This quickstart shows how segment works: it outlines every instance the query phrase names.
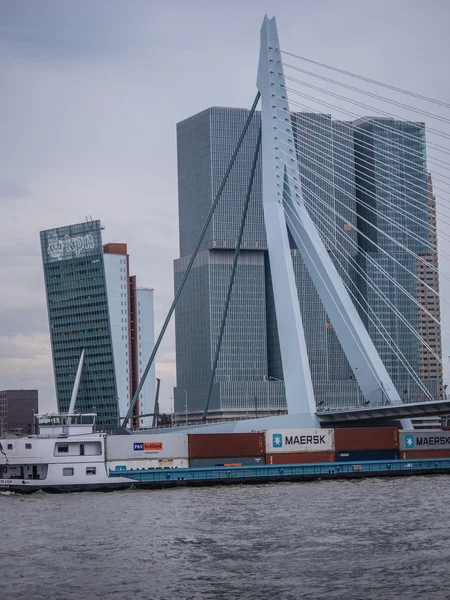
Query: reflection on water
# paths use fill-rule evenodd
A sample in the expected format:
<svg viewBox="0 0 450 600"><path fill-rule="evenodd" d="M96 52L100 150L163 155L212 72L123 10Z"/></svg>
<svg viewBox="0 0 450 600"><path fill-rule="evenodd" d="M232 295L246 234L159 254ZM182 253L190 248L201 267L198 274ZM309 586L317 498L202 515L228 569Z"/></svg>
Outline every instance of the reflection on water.
<svg viewBox="0 0 450 600"><path fill-rule="evenodd" d="M128 490L124 492L63 495L36 494L31 496L0 495L0 509L3 524L0 565L0 599L5 600L153 599L336 599L450 599L450 516L449 477L440 476L392 479L176 489L157 491Z"/></svg>

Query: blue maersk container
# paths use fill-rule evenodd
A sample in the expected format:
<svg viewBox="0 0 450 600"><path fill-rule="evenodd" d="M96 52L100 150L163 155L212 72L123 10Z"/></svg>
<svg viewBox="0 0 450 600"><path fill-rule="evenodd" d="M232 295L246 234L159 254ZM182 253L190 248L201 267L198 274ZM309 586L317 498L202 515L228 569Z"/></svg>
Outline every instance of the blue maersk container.
<svg viewBox="0 0 450 600"><path fill-rule="evenodd" d="M386 461L399 459L399 454L398 450L365 450L357 451L351 450L353 451L340 451L335 453L335 458L336 462L352 462L375 461Z"/></svg>

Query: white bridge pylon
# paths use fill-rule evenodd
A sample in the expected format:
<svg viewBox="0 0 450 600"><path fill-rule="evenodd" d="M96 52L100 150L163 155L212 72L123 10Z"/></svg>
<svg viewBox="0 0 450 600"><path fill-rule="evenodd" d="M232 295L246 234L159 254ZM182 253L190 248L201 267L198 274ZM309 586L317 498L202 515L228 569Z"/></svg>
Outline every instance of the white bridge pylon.
<svg viewBox="0 0 450 600"><path fill-rule="evenodd" d="M311 427L319 426L312 382L287 230L287 225L301 255L366 401L370 404L380 404L384 401L401 405L401 399L352 301L304 204L299 170L275 18L268 19L266 15L262 26L257 85L261 97L263 195L263 205L283 369L287 404L289 414L302 414ZM284 147L280 153L280 142Z"/></svg>

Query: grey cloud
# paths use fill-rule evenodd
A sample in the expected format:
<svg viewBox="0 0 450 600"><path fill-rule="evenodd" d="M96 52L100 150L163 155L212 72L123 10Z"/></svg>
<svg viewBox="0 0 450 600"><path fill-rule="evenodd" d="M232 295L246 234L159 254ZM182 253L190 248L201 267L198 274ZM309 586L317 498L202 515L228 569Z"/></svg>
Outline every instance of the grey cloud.
<svg viewBox="0 0 450 600"><path fill-rule="evenodd" d="M19 334L25 334L39 333L47 336L46 341L49 344L48 321L45 304L40 304L39 306L29 307L25 309L12 306L7 309L0 312L0 331L2 336L9 337ZM4 346L0 351L0 358L10 356L11 348Z"/></svg>
<svg viewBox="0 0 450 600"><path fill-rule="evenodd" d="M6 200L17 199L26 197L29 193L26 187L18 183L13 182L5 180L6 181L0 181L0 201Z"/></svg>
<svg viewBox="0 0 450 600"><path fill-rule="evenodd" d="M118 58L131 48L133 33L129 27L134 21L126 18L127 7L125 3L110 1L107 7L101 2L82 1L74 2L51 0L23 0L19 2L7 0L2 3L2 25L0 31L3 46L9 55L24 58L29 62L40 61L51 63L65 63L69 65L78 62L106 61Z"/></svg>

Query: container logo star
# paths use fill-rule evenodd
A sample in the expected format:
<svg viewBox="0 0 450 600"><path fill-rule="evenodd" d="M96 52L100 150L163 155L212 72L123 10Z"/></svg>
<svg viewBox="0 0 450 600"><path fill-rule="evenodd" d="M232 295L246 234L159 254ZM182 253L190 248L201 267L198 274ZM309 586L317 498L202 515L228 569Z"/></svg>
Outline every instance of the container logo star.
<svg viewBox="0 0 450 600"><path fill-rule="evenodd" d="M272 437L272 444L274 448L278 448L282 447L283 444L282 439L282 435L278 433L274 433Z"/></svg>
<svg viewBox="0 0 450 600"><path fill-rule="evenodd" d="M406 438L405 442L407 447L410 448L414 448L414 436L412 435L407 435Z"/></svg>

